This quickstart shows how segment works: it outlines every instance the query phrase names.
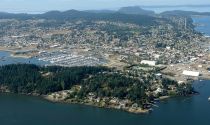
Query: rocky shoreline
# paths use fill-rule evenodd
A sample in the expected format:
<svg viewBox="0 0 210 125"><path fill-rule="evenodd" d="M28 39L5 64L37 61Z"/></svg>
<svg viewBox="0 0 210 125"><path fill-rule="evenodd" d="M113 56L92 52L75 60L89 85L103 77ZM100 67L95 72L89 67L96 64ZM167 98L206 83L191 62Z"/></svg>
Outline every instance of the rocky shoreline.
<svg viewBox="0 0 210 125"><path fill-rule="evenodd" d="M86 100L88 99L82 100L84 99L69 98L66 96L64 95L67 95L63 93L68 92L68 90L64 90L66 91L62 91L58 92L43 96L43 98L51 102L58 103L74 104L78 104L83 105L92 106L96 107L101 108L115 109L125 111L129 113L138 114L147 114L152 112L153 111L152 107L158 107L158 105L156 105L156 101L157 102L166 100L173 97L169 96L161 96L153 101L145 105L147 107L143 108L140 107L136 104L132 104L134 105L127 106L127 104L123 104L121 101L120 105L116 105L118 104L113 102L111 103L103 103L98 99L93 100L89 101ZM189 94L189 96L195 95L193 94ZM109 100L110 102L114 100ZM195 94L198 94L196 91ZM128 103L130 102L128 101L127 101ZM57 98L56 96L57 94Z"/></svg>
<svg viewBox="0 0 210 125"><path fill-rule="evenodd" d="M139 107L120 107L113 104L108 105L102 104L95 102L96 103L92 102L93 103L89 102L86 102L82 100L72 99L68 99L64 97L62 98L53 98L52 96L48 95L42 95L35 93L20 93L23 95L34 96L38 96L43 98L47 100L48 101L56 103L60 103L73 104L79 104L83 105L92 106L100 108L104 108L115 109L122 110L130 113L141 114L146 114L150 112L152 110L150 109L143 109ZM4 86L0 86L0 93L12 93L8 88Z"/></svg>
<svg viewBox="0 0 210 125"><path fill-rule="evenodd" d="M114 98L113 97L110 101L109 99L109 103L104 103L101 101L99 100L103 100L106 98L98 100L100 99L97 99L99 98L90 100L85 99L69 98L67 94L69 91L70 90L66 90L58 92L57 92L46 95L41 95L37 93L18 93L18 94L30 96L35 96L40 97L48 101L55 103L59 103L74 104L84 105L96 107L101 108L113 109L120 110L130 113L137 114L147 114L152 112L153 111L152 107L158 107L155 103L159 101L165 100L171 98L171 96L161 96L152 102L145 105L144 108L141 107L136 104L131 105L131 101L130 103L129 100L123 101L118 100L120 102L114 102L118 99ZM0 93L13 93L8 88L4 86L0 86ZM119 103L121 105L116 105ZM196 93L194 94L199 94L197 93ZM193 94L189 95L192 96L192 95ZM129 103L129 107L128 105ZM111 102L113 103L110 103Z"/></svg>
<svg viewBox="0 0 210 125"><path fill-rule="evenodd" d="M139 107L127 106L128 107L121 106L123 105L119 106L114 104L103 104L99 102L93 102L95 101L89 102L79 99L61 99L63 98L59 99L53 98L49 95L46 95L42 97L45 97L43 98L51 102L58 103L74 104L84 105L96 107L100 108L115 109L125 111L129 113L140 114L147 114L151 112L152 110L152 108L144 109L143 109Z"/></svg>

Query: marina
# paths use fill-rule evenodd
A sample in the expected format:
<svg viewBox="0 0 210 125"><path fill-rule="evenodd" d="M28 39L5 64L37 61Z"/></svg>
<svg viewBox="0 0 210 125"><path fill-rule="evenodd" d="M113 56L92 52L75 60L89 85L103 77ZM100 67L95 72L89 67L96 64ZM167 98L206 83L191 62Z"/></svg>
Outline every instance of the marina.
<svg viewBox="0 0 210 125"><path fill-rule="evenodd" d="M53 52L47 53L49 52L44 52L40 54L37 58L41 61L47 62L51 63L48 65L54 65L70 67L79 66L96 66L104 64L104 63L106 63L101 60L95 57L91 56L80 55L68 53L60 52Z"/></svg>
<svg viewBox="0 0 210 125"><path fill-rule="evenodd" d="M28 58L15 57L11 56L11 53L9 52L4 51L0 51L0 65L15 64L13 63L20 64L29 64L46 65L50 66L54 65L70 67L79 66L97 66L102 65L106 62L102 59L99 59L95 57L91 56L87 56L81 55L71 54L60 52L54 52L46 53L48 52L41 53L37 56L36 57Z"/></svg>

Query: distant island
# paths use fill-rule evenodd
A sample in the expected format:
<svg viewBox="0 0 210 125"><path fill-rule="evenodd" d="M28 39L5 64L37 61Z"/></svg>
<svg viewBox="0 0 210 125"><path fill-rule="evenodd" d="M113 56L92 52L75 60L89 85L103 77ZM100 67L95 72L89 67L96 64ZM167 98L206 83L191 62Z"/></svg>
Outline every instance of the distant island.
<svg viewBox="0 0 210 125"><path fill-rule="evenodd" d="M161 5L163 6L134 6L122 7L117 10L111 10L107 9L99 10L86 10L82 11L76 10L58 11L49 11L45 13L41 14L29 14L23 13L15 14L4 12L0 12L1 18L16 18L21 17L26 19L31 18L41 18L45 17L40 15L52 14L58 14L60 18L61 15L65 16L64 15L65 12L66 16L70 16L67 14L70 14L74 12L76 15L76 13L80 14L78 16L83 13L84 14L86 13L90 18L94 18L89 14L91 13L92 15L99 16L99 14L115 14L113 13L123 14L148 15L152 16L159 15L154 12L155 11L143 9L141 8L156 8L173 7L209 7L210 5L174 5L169 6L165 5ZM177 10L174 10L170 11L166 11L161 13L161 15L164 14L172 15L176 14L177 16L186 15L190 16L191 15L210 15L210 12L197 12L191 11Z"/></svg>

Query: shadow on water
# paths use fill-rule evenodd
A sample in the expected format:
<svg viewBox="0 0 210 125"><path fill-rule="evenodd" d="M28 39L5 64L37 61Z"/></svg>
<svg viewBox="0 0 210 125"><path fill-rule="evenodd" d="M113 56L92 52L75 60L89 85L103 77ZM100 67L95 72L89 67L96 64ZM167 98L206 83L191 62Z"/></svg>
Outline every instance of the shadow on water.
<svg viewBox="0 0 210 125"><path fill-rule="evenodd" d="M10 52L2 51L0 51L0 65L16 64L22 63L31 64L43 65L47 64L47 62L41 61L40 61L36 58L20 58L12 57L10 56Z"/></svg>

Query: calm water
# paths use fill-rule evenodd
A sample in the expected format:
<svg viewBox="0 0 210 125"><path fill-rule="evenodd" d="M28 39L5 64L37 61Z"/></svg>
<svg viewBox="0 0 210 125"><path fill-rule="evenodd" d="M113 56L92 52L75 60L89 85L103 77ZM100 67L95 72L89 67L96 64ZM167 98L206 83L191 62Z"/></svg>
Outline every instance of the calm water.
<svg viewBox="0 0 210 125"><path fill-rule="evenodd" d="M200 26L196 27L196 30L204 33L208 36L210 36L210 16L206 16L208 17L194 17L193 19L195 23L203 24L203 26Z"/></svg>
<svg viewBox="0 0 210 125"><path fill-rule="evenodd" d="M44 65L48 63L41 61L37 60L39 59L33 58L26 59L24 58L17 58L11 57L9 52L4 51L0 51L0 65L14 64L15 62L15 64L20 63L25 63L30 64L31 63L39 65Z"/></svg>
<svg viewBox="0 0 210 125"><path fill-rule="evenodd" d="M182 6L184 7L143 7L143 9L152 10L156 12L156 13L160 13L166 11L181 10L185 11L189 11L204 12L210 12L210 6L202 7L186 7Z"/></svg>
<svg viewBox="0 0 210 125"><path fill-rule="evenodd" d="M196 96L183 98L178 98L170 99L166 101L158 103L159 108L155 108L154 112L148 115L135 115L120 111L108 109L103 109L86 106L66 104L53 103L49 102L37 97L32 97L16 95L6 94L0 94L0 124L3 125L120 125L169 125L210 125L210 102L207 100L210 95L210 81L204 81L200 82L195 82L196 89L202 93Z"/></svg>
<svg viewBox="0 0 210 125"><path fill-rule="evenodd" d="M207 17L193 17L193 18L194 23L202 24L202 25L195 28L197 31L201 32L206 36L210 37L210 16L205 16ZM210 49L210 44L208 45L209 47L209 51Z"/></svg>

